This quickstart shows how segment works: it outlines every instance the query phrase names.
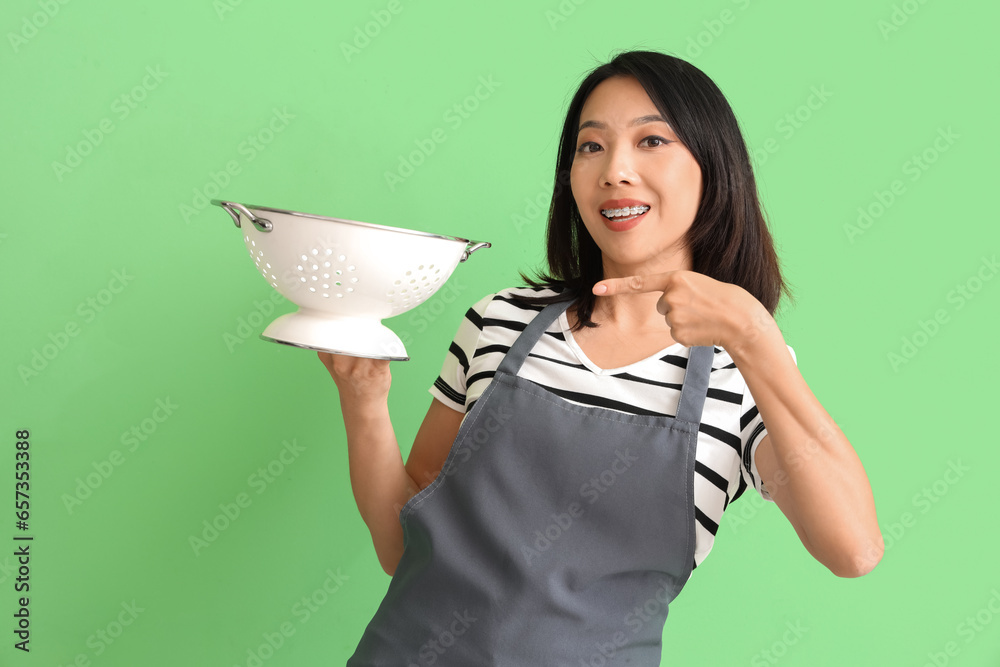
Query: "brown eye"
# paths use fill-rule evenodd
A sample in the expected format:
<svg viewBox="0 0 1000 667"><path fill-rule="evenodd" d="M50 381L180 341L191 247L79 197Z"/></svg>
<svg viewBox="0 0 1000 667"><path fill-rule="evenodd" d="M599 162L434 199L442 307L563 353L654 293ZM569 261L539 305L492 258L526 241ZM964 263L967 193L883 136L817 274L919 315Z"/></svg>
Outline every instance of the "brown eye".
<svg viewBox="0 0 1000 667"><path fill-rule="evenodd" d="M657 147L661 145L666 145L669 141L661 137L655 136L651 136L644 139L643 138L643 142L657 142L650 147Z"/></svg>

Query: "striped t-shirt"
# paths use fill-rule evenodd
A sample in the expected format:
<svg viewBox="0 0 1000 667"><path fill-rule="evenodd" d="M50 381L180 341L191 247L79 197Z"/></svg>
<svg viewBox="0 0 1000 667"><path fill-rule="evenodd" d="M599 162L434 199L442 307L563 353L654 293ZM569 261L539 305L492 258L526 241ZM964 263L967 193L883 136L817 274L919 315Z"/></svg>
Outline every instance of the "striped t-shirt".
<svg viewBox="0 0 1000 667"><path fill-rule="evenodd" d="M742 375L727 352L716 345L705 405L697 438L694 489L696 521L695 568L710 552L724 509L752 485L765 500L772 500L762 486L754 459L755 449L767 432ZM622 368L602 369L590 361L574 341L565 312L544 332L517 374L570 402L635 414L675 416L690 349L678 342L650 357ZM440 375L429 390L436 399L456 410L467 414L489 384L506 352L526 325L543 308L516 301L511 295L549 296L557 293L549 289L509 288L483 298L468 310L447 353Z"/></svg>

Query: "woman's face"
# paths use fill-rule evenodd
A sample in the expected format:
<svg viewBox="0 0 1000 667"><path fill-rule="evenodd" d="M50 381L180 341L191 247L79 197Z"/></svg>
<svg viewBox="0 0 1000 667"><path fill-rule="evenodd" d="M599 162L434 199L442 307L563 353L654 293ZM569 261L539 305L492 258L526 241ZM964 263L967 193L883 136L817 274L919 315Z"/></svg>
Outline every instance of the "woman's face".
<svg viewBox="0 0 1000 667"><path fill-rule="evenodd" d="M637 80L630 77L612 77L600 83L588 97L581 111L581 124L571 171L571 189L583 222L602 252L605 276L643 274L676 269L690 269L690 253L682 246L684 236L697 213L702 191L701 169L692 154L679 140Z"/></svg>

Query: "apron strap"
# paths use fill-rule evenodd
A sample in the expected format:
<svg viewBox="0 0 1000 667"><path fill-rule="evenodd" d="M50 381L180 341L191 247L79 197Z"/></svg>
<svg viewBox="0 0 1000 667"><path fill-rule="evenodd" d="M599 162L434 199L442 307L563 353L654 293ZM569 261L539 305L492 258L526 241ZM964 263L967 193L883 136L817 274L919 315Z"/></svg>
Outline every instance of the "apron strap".
<svg viewBox="0 0 1000 667"><path fill-rule="evenodd" d="M714 354L715 350L714 346L695 346L689 348L689 356L687 364L676 417L678 420L690 422L697 425L701 423L703 408L707 393Z"/></svg>
<svg viewBox="0 0 1000 667"><path fill-rule="evenodd" d="M572 300L549 304L529 322L510 348L498 367L497 372L502 372L515 376L526 359L530 351L548 328L568 307Z"/></svg>

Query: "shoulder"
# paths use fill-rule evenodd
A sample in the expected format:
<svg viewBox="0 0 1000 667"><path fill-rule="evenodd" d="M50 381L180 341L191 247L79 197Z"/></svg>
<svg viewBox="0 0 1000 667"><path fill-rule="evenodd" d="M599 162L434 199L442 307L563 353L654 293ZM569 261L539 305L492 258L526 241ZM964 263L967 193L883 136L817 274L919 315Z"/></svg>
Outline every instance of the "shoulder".
<svg viewBox="0 0 1000 667"><path fill-rule="evenodd" d="M550 297L559 295L561 292L552 288L540 287L516 286L518 287L508 287L497 292L492 296L508 300L513 300Z"/></svg>
<svg viewBox="0 0 1000 667"><path fill-rule="evenodd" d="M559 295L559 291L548 288L518 287L509 287L487 295L483 297L470 308L470 312L475 312L481 318L499 319L524 321L542 309L543 305L532 303L532 299L542 299Z"/></svg>

